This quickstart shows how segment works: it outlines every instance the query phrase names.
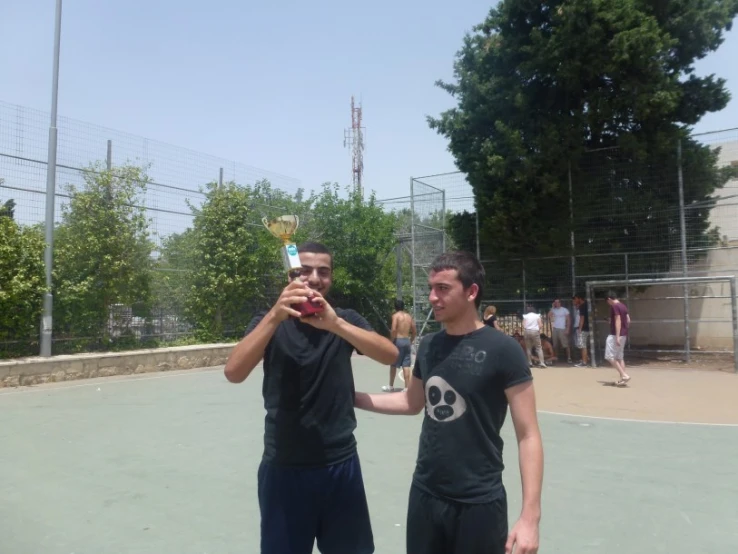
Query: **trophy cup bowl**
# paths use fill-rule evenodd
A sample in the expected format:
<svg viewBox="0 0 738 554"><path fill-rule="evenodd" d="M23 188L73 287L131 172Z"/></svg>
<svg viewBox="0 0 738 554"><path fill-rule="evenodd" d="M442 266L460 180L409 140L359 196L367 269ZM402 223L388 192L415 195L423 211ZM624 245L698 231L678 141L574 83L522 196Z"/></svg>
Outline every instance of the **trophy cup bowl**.
<svg viewBox="0 0 738 554"><path fill-rule="evenodd" d="M288 276L292 276L294 272L299 272L302 268L296 244L292 240L292 236L296 231L299 225L299 217L296 215L284 215L268 220L263 217L262 222L272 235L282 240L283 246L281 249L284 266ZM323 306L319 303L313 300L309 300L301 304L293 305L292 308L299 312L304 316L314 315L323 311Z"/></svg>

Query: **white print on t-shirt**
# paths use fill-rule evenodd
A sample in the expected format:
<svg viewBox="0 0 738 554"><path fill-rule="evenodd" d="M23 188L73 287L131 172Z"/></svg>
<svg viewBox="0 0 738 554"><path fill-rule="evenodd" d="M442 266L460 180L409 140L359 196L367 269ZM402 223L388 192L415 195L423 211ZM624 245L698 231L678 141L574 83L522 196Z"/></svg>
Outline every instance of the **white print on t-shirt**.
<svg viewBox="0 0 738 554"><path fill-rule="evenodd" d="M534 331L540 331L538 323L540 315L534 312L528 312L523 317L525 330Z"/></svg>
<svg viewBox="0 0 738 554"><path fill-rule="evenodd" d="M440 422L448 422L453 421L459 418L466 412L467 408L466 402L462 396L450 385L442 378L438 376L429 377L425 387L426 397L426 407L428 415L434 420Z"/></svg>
<svg viewBox="0 0 738 554"><path fill-rule="evenodd" d="M566 318L569 314L569 310L563 307L557 308L552 308L551 312L552 312L554 317L553 326L555 328L562 329L566 329Z"/></svg>

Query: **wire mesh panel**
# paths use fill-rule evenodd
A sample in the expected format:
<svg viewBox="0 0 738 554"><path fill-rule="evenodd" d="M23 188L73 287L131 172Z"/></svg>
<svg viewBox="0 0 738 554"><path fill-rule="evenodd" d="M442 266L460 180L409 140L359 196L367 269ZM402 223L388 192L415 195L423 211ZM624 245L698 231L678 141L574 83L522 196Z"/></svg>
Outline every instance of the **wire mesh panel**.
<svg viewBox="0 0 738 554"><path fill-rule="evenodd" d="M252 189L260 188L259 204L253 203L237 216L265 241L274 240L262 226L261 217L281 214L283 194L296 194L301 184L297 179L145 138L59 116L55 206L55 272L59 268L58 257L65 238L61 230L73 196L89 191L106 179L105 172L110 168L116 176L111 182L113 187L124 186L124 168L138 168L141 176L134 179L139 190L128 202L132 211L140 210L146 220L140 238L150 244L150 258L146 270L152 272L151 287L153 298L134 298L123 305L110 303L108 322L82 333L55 329L54 354L101 348L102 335L115 338L123 333L144 344L148 337L173 341L192 332L182 313L184 297L192 284L183 277L192 273L191 246L188 241L196 214L202 207L210 191L229 182ZM0 101L0 216L10 215L18 229L34 229L42 238L45 219L49 114ZM31 328L19 333L15 326L0 320L0 355L36 354L39 321L35 316ZM94 264L87 264L87 272L69 277L85 283L94 278ZM82 310L83 300L55 296L55 311L67 301ZM117 277L124 278L126 261L119 259ZM264 268L266 281L274 268ZM101 227L98 236L108 232Z"/></svg>
<svg viewBox="0 0 738 554"><path fill-rule="evenodd" d="M429 299L429 289L428 284L429 268L436 257L445 251L445 239L444 235L445 217L444 192L420 179L412 179L411 186L411 200L412 204L411 223L411 244L413 307L412 313L415 320L419 336L437 330L441 327L434 320Z"/></svg>
<svg viewBox="0 0 738 554"><path fill-rule="evenodd" d="M644 149L610 148L587 152L571 167L570 183L562 184L561 191L570 191L571 211L564 219L572 239L551 256L550 250L544 255L533 246L524 258L499 259L494 239L480 240L479 229L484 227L484 215L476 212L472 187L461 172L414 179L444 192L444 237L446 248L460 248L478 252L488 276L482 306L495 305L501 318L519 317L527 302L544 314L556 297L571 309L571 295L582 294L587 280L667 278L677 276L721 275L738 273L738 129L692 136L672 144ZM685 316L694 327L695 310L718 301L703 302L695 291L659 291L659 285L651 285L651 292L671 316L664 320L665 327L685 326ZM705 322L691 339L696 348L715 348L705 331L709 326ZM620 292L636 304L645 302L644 290L625 286ZM630 347L652 348L655 338L637 335ZM664 341L674 347L673 340L664 335ZM693 306L691 316L685 306L691 302ZM680 200L680 183L684 194Z"/></svg>

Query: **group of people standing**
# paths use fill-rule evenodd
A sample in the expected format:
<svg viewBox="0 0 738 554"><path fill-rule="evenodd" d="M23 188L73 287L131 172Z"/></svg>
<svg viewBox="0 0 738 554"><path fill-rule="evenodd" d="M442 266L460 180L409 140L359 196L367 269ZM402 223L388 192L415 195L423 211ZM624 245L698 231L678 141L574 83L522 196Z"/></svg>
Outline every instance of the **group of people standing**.
<svg viewBox="0 0 738 554"><path fill-rule="evenodd" d="M528 304L522 318L523 334L521 338L521 345L526 353L529 365L533 367L533 352L535 351L538 366L543 368L547 367L545 359L556 359L556 354L562 349L566 351L568 364L573 364L571 353L572 326L574 330L573 345L581 352L581 360L574 365L578 367L585 367L589 364L588 345L590 333L589 313L586 302L581 295L575 294L572 298L574 313L573 321L569 310L563 306L559 298L555 299L548 314L551 331L551 341L550 355L547 356L543 341L549 340L543 332L543 316L536 311L533 305ZM619 300L617 294L611 290L606 296L610 311L609 323L610 331L606 341L605 358L619 373L618 385L626 385L631 378L625 370L624 351L630 325L630 316L627 306ZM497 319L495 306L488 306L484 313L484 323L502 331Z"/></svg>
<svg viewBox="0 0 738 554"><path fill-rule="evenodd" d="M441 254L431 265L429 275L429 301L442 330L422 337L411 371L404 374L405 388L398 392L371 394L355 390L351 360L355 351L382 364L409 367L409 345L415 338L415 325L401 314L393 320L393 341L375 332L365 318L354 310L332 307L327 299L333 276L333 256L323 244L307 243L298 247L302 270L291 279L272 308L255 316L227 361L224 372L228 382L242 383L262 360L265 416L264 449L257 476L262 554L311 554L315 543L322 554L369 554L375 551L372 526L354 433L357 423L355 409L393 415L423 414L415 469L409 488L405 549L410 554L534 554L538 551L543 471L543 448L537 417L532 373L523 352L513 338L482 323L478 314L485 281L484 267L472 253L458 251ZM506 490L503 484L503 442L499 433L510 411L518 446L522 494L522 509L514 525L509 528ZM320 313L304 317L294 306L310 299L323 307Z"/></svg>

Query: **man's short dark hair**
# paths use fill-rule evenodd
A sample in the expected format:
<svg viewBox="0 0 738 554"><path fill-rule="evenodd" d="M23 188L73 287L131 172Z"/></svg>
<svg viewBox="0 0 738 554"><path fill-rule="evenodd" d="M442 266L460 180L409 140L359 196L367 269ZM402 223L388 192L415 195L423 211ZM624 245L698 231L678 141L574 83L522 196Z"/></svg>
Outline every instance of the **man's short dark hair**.
<svg viewBox="0 0 738 554"><path fill-rule="evenodd" d="M396 311L400 311L404 310L404 305L405 307L404 301L401 299L396 299L394 304L395 308Z"/></svg>
<svg viewBox="0 0 738 554"><path fill-rule="evenodd" d="M321 243L310 241L308 241L298 245L298 252L304 252L318 254L326 254L330 256L331 262L331 269L333 266L333 257L332 253L326 246Z"/></svg>
<svg viewBox="0 0 738 554"><path fill-rule="evenodd" d="M609 290L607 293L606 298L610 300L615 300L618 298L617 293L613 290Z"/></svg>
<svg viewBox="0 0 738 554"><path fill-rule="evenodd" d="M483 295L485 276L485 271L482 265L473 253L465 251L449 251L438 256L431 265L430 271L437 272L450 269L456 270L460 281L465 289L471 287L474 283L480 288L475 299L475 304L478 308L481 303Z"/></svg>

